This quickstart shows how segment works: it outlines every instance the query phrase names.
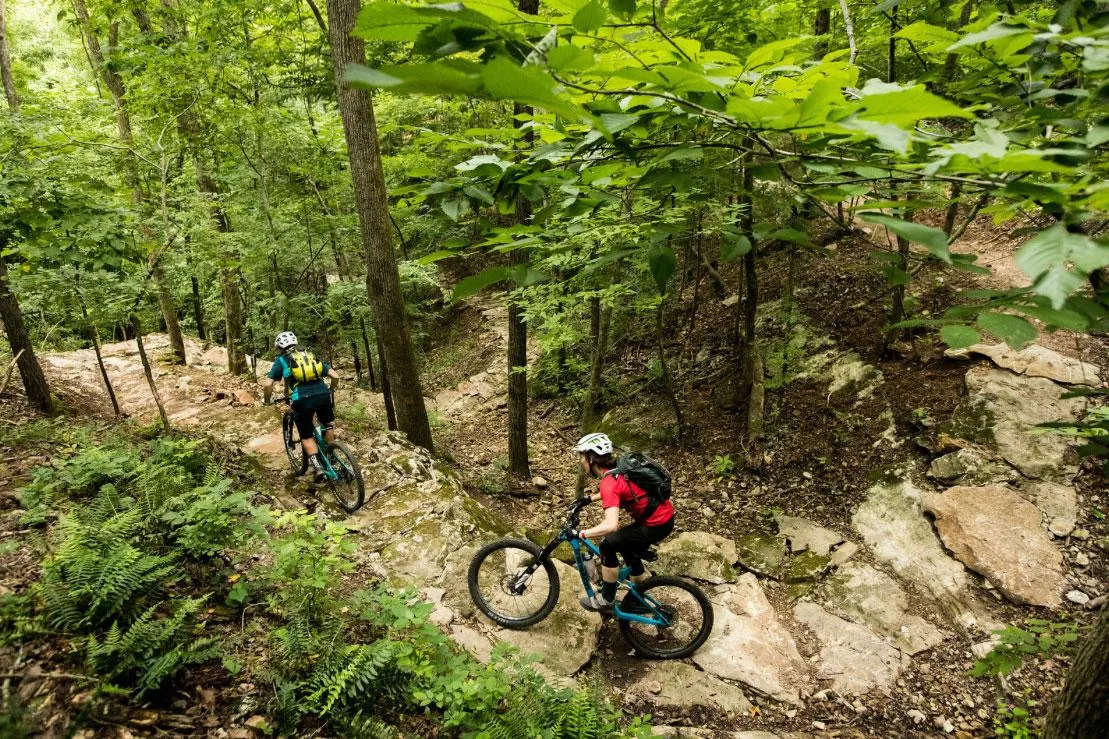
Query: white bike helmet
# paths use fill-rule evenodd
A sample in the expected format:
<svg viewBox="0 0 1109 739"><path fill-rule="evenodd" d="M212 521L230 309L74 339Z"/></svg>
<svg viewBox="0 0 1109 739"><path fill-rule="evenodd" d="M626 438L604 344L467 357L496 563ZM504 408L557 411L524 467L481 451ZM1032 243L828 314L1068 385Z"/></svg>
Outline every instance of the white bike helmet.
<svg viewBox="0 0 1109 739"><path fill-rule="evenodd" d="M275 346L280 352L297 346L298 340L295 334L289 331L285 331L278 334L275 340Z"/></svg>
<svg viewBox="0 0 1109 739"><path fill-rule="evenodd" d="M604 456L612 454L614 450L613 444L609 437L603 433L592 433L584 436L580 439L574 448L575 452L591 452L600 456Z"/></svg>

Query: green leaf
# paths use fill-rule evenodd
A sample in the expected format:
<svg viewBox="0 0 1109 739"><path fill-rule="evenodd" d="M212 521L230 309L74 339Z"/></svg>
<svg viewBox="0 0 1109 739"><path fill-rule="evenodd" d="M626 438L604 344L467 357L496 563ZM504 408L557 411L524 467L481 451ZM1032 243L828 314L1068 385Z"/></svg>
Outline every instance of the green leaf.
<svg viewBox="0 0 1109 739"><path fill-rule="evenodd" d="M506 58L496 58L483 67L481 73L481 81L489 95L494 99L510 100L535 106L557 114L576 119L583 117L583 111L566 98L559 95L556 91L556 82L547 71L535 66L520 67Z"/></svg>
<svg viewBox="0 0 1109 739"><path fill-rule="evenodd" d="M866 221L881 224L894 233L910 241L925 245L933 256L948 264L952 263L946 236L942 230L932 227L881 214L871 213L863 213L858 216Z"/></svg>
<svg viewBox="0 0 1109 739"><path fill-rule="evenodd" d="M869 86L863 90L864 95L859 102L860 108L858 116L870 120L898 125L903 127L911 126L921 120L950 117L973 118L973 114L963 109L951 102L928 91L922 84L894 91L885 91L885 87L874 88ZM868 94L867 89L876 89L881 91Z"/></svg>
<svg viewBox="0 0 1109 739"><path fill-rule="evenodd" d="M591 33L602 27L605 23L607 19L607 12L598 0L591 0L586 4L573 16L572 22L575 29L582 33Z"/></svg>
<svg viewBox="0 0 1109 739"><path fill-rule="evenodd" d="M481 91L481 80L477 73L478 67L470 62L443 61L439 62L408 64L377 70L357 64L349 64L344 71L344 80L352 86L367 89L387 89L400 93L412 93L474 96Z"/></svg>
<svg viewBox="0 0 1109 739"><path fill-rule="evenodd" d="M967 46L976 45L998 39L1028 33L1027 29L1020 27L1009 26L1002 23L995 23L984 30L968 34L947 49L950 51Z"/></svg>
<svg viewBox="0 0 1109 739"><path fill-rule="evenodd" d="M981 342L981 336L976 330L969 326L963 325L948 325L941 328L940 334L943 342L953 349L959 349L968 347Z"/></svg>
<svg viewBox="0 0 1109 739"><path fill-rule="evenodd" d="M445 200L441 204L441 208L446 215L453 221L457 222L462 213L466 210L466 204L464 200L460 199Z"/></svg>
<svg viewBox="0 0 1109 739"><path fill-rule="evenodd" d="M430 264L449 258L458 256L457 252L449 250L438 250L422 257L417 260L417 263L425 265Z"/></svg>
<svg viewBox="0 0 1109 739"><path fill-rule="evenodd" d="M1015 264L1033 280L1036 292L1050 299L1053 308L1061 310L1068 296L1085 283L1085 275L1109 264L1109 246L1099 244L1083 234L1068 233L1063 225L1057 224L1029 240L1016 253Z"/></svg>
<svg viewBox="0 0 1109 739"><path fill-rule="evenodd" d="M666 288L676 269L676 257L672 249L663 243L655 243L650 246L648 252L649 268L660 293L665 294Z"/></svg>
<svg viewBox="0 0 1109 739"><path fill-rule="evenodd" d="M509 279L512 273L512 268L508 266L500 266L487 269L475 275L468 276L459 281L452 294L453 300L459 300L473 295L485 288L496 283Z"/></svg>
<svg viewBox="0 0 1109 739"><path fill-rule="evenodd" d="M892 151L902 154L907 152L910 139L909 132L894 124L882 123L860 118L853 118L840 124L843 128L864 133L876 139L880 147Z"/></svg>
<svg viewBox="0 0 1109 739"><path fill-rule="evenodd" d="M750 252L752 245L749 239L744 235L725 232L723 241L721 245L721 259L726 262L733 262Z"/></svg>
<svg viewBox="0 0 1109 739"><path fill-rule="evenodd" d="M364 39L410 42L414 41L423 29L438 22L437 18L422 14L415 7L389 2L375 2L367 5L360 11L353 33Z"/></svg>
<svg viewBox="0 0 1109 739"><path fill-rule="evenodd" d="M611 12L617 15L629 18L633 16L636 10L637 5L636 0L608 0L608 5Z"/></svg>
<svg viewBox="0 0 1109 739"><path fill-rule="evenodd" d="M574 44L565 44L551 49L546 56L547 64L550 69L560 72L585 70L592 66L595 61L593 53Z"/></svg>
<svg viewBox="0 0 1109 739"><path fill-rule="evenodd" d="M1025 319L1018 316L992 312L978 314L977 321L979 327L1002 340L1015 350L1019 350L1038 337L1038 330Z"/></svg>

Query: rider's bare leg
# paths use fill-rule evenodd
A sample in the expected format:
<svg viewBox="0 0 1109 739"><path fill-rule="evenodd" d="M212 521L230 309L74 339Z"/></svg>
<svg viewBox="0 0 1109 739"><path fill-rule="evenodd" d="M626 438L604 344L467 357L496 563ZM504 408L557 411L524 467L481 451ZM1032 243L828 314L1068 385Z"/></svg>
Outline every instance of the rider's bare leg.
<svg viewBox="0 0 1109 739"><path fill-rule="evenodd" d="M335 433L333 428L327 428L324 432L324 438L329 445L335 441Z"/></svg>
<svg viewBox="0 0 1109 739"><path fill-rule="evenodd" d="M318 446L314 438L306 438L301 441L302 443L304 450L310 457L318 452ZM331 442L331 439L327 440Z"/></svg>

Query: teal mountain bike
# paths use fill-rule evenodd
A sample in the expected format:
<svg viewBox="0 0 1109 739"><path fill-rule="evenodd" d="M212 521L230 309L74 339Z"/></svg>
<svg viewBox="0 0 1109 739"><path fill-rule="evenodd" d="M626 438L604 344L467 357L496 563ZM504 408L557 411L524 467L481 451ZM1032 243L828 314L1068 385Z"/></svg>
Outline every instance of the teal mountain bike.
<svg viewBox="0 0 1109 739"><path fill-rule="evenodd" d="M339 507L348 513L353 513L363 506L365 498L364 482L359 464L350 448L340 440L329 444L324 437L323 431L317 423L313 425L313 436L324 458L323 481L334 496ZM282 431L284 446L294 474L301 475L310 467L308 457L303 447L294 419L291 405L285 410L282 420ZM289 403L287 398L277 397L272 401Z"/></svg>
<svg viewBox="0 0 1109 739"><path fill-rule="evenodd" d="M579 538L581 503L575 502L569 510L560 530L543 549L526 539L506 538L490 542L474 555L468 571L469 592L477 608L493 622L505 628L524 629L541 621L551 614L558 601L560 590L559 575L551 556L562 542L569 542L573 553L573 560L586 592L592 598L599 580L600 550L593 542ZM669 576L654 576L637 585L630 580L630 568L624 565L619 572L619 591L624 593L614 606L613 613L625 638L641 656L659 659L675 659L689 656L705 642L713 627L713 609L702 589L683 578ZM640 553L644 560L652 561L658 557L653 551Z"/></svg>

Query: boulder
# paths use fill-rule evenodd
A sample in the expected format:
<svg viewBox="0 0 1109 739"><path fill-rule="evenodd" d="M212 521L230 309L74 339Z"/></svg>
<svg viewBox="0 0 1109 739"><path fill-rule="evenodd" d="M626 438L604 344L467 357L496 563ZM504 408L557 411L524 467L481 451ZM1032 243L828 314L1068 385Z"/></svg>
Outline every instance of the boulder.
<svg viewBox="0 0 1109 739"><path fill-rule="evenodd" d="M901 670L908 665L908 657L865 626L846 621L827 612L816 603L802 602L793 607L793 616L813 632L822 645L818 659L817 677L832 680L831 689L842 695L857 695L876 689L888 695L890 687Z"/></svg>
<svg viewBox="0 0 1109 739"><path fill-rule="evenodd" d="M820 526L804 518L783 515L779 514L774 517L778 527L778 535L786 541L792 553L796 554L806 551L819 555L828 555L834 547L844 541L845 537L837 532Z"/></svg>
<svg viewBox="0 0 1109 739"><path fill-rule="evenodd" d="M732 540L702 531L686 532L666 540L658 548L659 560L651 565L651 570L659 574L682 575L715 584L734 582L738 575L734 567L737 557L736 545Z"/></svg>
<svg viewBox="0 0 1109 739"><path fill-rule="evenodd" d="M811 582L818 580L831 569L831 556L822 555L809 551L805 551L793 557L786 574L786 582L791 584Z"/></svg>
<svg viewBox="0 0 1109 739"><path fill-rule="evenodd" d="M969 394L967 403L982 410L990 418L989 432L1000 455L1027 477L1068 482L1077 474L1077 459L1066 459L1072 446L1072 440L1062 435L1042 432L1036 425L1053 421L1076 421L1086 407L1083 398L1062 398L1065 390L1049 379L1016 375L1010 372L986 368L974 368L965 375Z"/></svg>
<svg viewBox="0 0 1109 739"><path fill-rule="evenodd" d="M1035 505L1044 515L1048 531L1059 538L1067 536L1075 529L1077 514L1077 495L1074 487L1041 480L1022 480L1017 490L1022 497Z"/></svg>
<svg viewBox="0 0 1109 739"><path fill-rule="evenodd" d="M964 628L979 626L987 630L991 627L981 623L980 608L967 591L967 579L963 566L946 554L920 508L921 492L908 478L882 481L872 487L852 518L852 523L879 560L890 565L897 574L916 585L940 605L946 614Z"/></svg>
<svg viewBox="0 0 1109 739"><path fill-rule="evenodd" d="M926 494L923 499L923 508L935 516L936 527L945 545L962 562L985 577L1012 601L1057 608L1065 582L1062 554L1042 527L1040 510L1009 488L1000 486L965 487L959 486L940 494Z"/></svg>
<svg viewBox="0 0 1109 739"><path fill-rule="evenodd" d="M894 579L868 564L855 562L847 564L829 577L824 586L825 607L855 622L863 624L888 639L903 652L912 655L936 645L944 639L944 634L924 619L907 613L908 603L906 593Z"/></svg>
<svg viewBox="0 0 1109 739"><path fill-rule="evenodd" d="M736 542L736 548L739 565L745 569L765 577L778 578L786 556L784 541L774 536L757 533L749 533L739 538Z"/></svg>
<svg viewBox="0 0 1109 739"><path fill-rule="evenodd" d="M626 698L633 700L643 700L658 706L684 708L691 706L703 706L729 714L745 714L752 706L740 689L682 662L670 661L645 662L646 668L644 675L626 690Z"/></svg>
<svg viewBox="0 0 1109 739"><path fill-rule="evenodd" d="M884 381L881 371L865 362L857 355L851 352L838 356L827 371L826 377L830 380L827 393L830 399L839 396L849 397L858 402L871 397Z"/></svg>
<svg viewBox="0 0 1109 739"><path fill-rule="evenodd" d="M1028 377L1040 377L1066 384L1100 385L1100 368L1095 365L1072 358L1038 345L1031 345L1019 351L1015 351L1005 344L988 345L979 343L963 349L949 349L944 353L949 357L965 357L971 354L979 354L987 357L1000 367Z"/></svg>
<svg viewBox="0 0 1109 739"><path fill-rule="evenodd" d="M781 624L754 574L744 573L736 583L718 586L710 596L714 606L714 627L707 641L693 656L694 662L705 671L715 676L740 682L756 691L783 702L800 705L799 685L806 671L806 666L789 631Z"/></svg>
<svg viewBox="0 0 1109 739"><path fill-rule="evenodd" d="M974 446L968 446L934 459L931 463L929 473L933 478L946 484L956 483L970 485L987 484L1017 479L1020 475L1014 468L1004 462L991 457L988 453Z"/></svg>

